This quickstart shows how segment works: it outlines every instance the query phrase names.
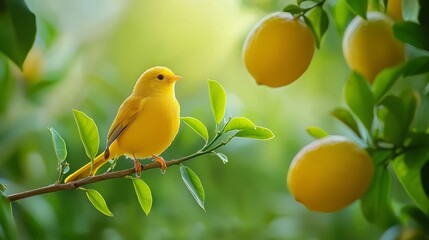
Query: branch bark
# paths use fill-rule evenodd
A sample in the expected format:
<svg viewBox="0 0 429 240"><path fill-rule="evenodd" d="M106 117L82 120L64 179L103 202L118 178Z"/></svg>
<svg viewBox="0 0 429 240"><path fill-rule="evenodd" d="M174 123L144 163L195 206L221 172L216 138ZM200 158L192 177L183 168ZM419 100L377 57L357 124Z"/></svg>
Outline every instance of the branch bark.
<svg viewBox="0 0 429 240"><path fill-rule="evenodd" d="M43 194L60 191L67 190L76 189L82 186L97 182L115 178L122 178L130 175L136 172L135 168L129 168L129 169L114 171L92 176L72 182L59 184L54 184L35 189L13 194L6 196L11 202L30 197ZM202 155L210 153L214 150L221 146L227 144L223 142L218 145L209 151L199 151L189 156L174 160L166 161L167 167L179 164L183 162ZM161 166L158 162L155 162L142 165L142 171L144 171L155 168L160 168Z"/></svg>

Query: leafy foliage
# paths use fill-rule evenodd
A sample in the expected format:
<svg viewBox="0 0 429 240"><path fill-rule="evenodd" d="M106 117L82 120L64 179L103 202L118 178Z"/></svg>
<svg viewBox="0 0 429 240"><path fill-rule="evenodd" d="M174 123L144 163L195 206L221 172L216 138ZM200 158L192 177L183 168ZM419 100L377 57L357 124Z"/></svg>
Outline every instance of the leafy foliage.
<svg viewBox="0 0 429 240"><path fill-rule="evenodd" d="M328 16L326 12L322 7L323 6L318 6L308 11L308 12L304 17L304 19L307 24L311 29L315 37L316 43L316 47L320 49L321 40L323 36L326 32L328 28L329 22Z"/></svg>
<svg viewBox="0 0 429 240"><path fill-rule="evenodd" d="M244 129L243 129L235 134L236 137L249 138L263 140L269 140L273 138L274 138L275 135L273 133L270 129L258 126L257 126L253 129L248 129L250 128Z"/></svg>
<svg viewBox="0 0 429 240"><path fill-rule="evenodd" d="M138 199L140 205L145 214L148 215L150 212L152 205L153 200L152 197L151 191L148 185L142 180L138 178L132 178L132 180L136 195Z"/></svg>
<svg viewBox="0 0 429 240"><path fill-rule="evenodd" d="M353 72L347 80L344 86L344 98L348 108L342 107L337 107L330 113L350 129L353 133L365 143L367 149L373 158L376 169L371 187L361 200L362 212L367 220L385 229L397 223L398 219L391 207L391 178L387 169L388 164L393 164L394 173L408 194L423 214L429 214L429 184L427 178L429 171L429 159L427 129L418 130L413 128L420 101L419 91L405 89L399 93L392 94L391 91L400 78L429 73L429 65L428 56L419 56L396 66L385 69L378 74L372 86L358 73ZM420 1L419 23L406 21L395 23L393 29L395 36L400 40L417 48L428 50L429 38L429 33L425 30L429 24L427 14L423 14L424 9L428 10L429 6L426 2ZM368 1L338 0L334 8L334 19L338 30L341 35L354 13L366 19ZM307 132L315 138L324 137L327 133L319 127L308 127ZM307 12L299 3L295 6L289 5L283 10L296 14L303 14ZM306 18L306 23L314 29L314 24ZM319 21L324 22L323 13L319 13ZM419 214L411 214L414 219ZM318 35L316 30L314 35Z"/></svg>
<svg viewBox="0 0 429 240"><path fill-rule="evenodd" d="M310 1L315 3L311 7L301 7L301 4L308 1L297 0L297 4L290 4L283 8L283 12L288 12L299 17L302 16L305 22L311 29L316 43L316 47L319 48L320 46L321 40L327 30L329 25L329 21L327 12L323 9L323 5L326 0L316 1Z"/></svg>
<svg viewBox="0 0 429 240"><path fill-rule="evenodd" d="M87 197L94 207L100 212L107 216L112 217L113 215L107 206L107 205L104 199L101 194L97 191L93 189L88 189L80 188L86 192Z"/></svg>
<svg viewBox="0 0 429 240"><path fill-rule="evenodd" d="M309 126L311 127L307 127L307 129L306 129L308 133L312 136L317 139L325 137L329 135L326 131L319 127L313 126Z"/></svg>
<svg viewBox="0 0 429 240"><path fill-rule="evenodd" d="M58 166L57 169L59 173L58 180L57 178L57 182L58 184L61 180L64 174L66 174L69 170L69 164L65 160L67 156L67 151L66 144L64 140L56 130L52 128L48 128L49 132L50 131L54 148L58 162Z"/></svg>
<svg viewBox="0 0 429 240"><path fill-rule="evenodd" d="M348 24L351 20L353 15L351 11L350 11L347 3L346 0L337 0L336 4L335 5L333 13L334 15L334 19L337 30L340 34L342 36Z"/></svg>
<svg viewBox="0 0 429 240"><path fill-rule="evenodd" d="M397 38L404 42L408 43L413 46L420 49L429 50L429 34L425 28L424 28L420 25L416 23L408 21L404 21L406 22L400 22L395 24L393 28L394 33Z"/></svg>
<svg viewBox="0 0 429 240"><path fill-rule="evenodd" d="M0 184L0 193L2 193L7 189L7 185L5 184Z"/></svg>
<svg viewBox="0 0 429 240"><path fill-rule="evenodd" d="M210 153L216 156L225 164L228 162L228 158L225 154L215 151L220 147L229 143L232 139L236 137L257 139L260 140L268 140L274 137L272 131L267 128L256 126L250 119L243 117L233 117L228 119L223 126L218 125L224 120L224 114L226 106L226 94L222 86L216 81L212 80L208 80L209 94L212 111L216 124L216 134L210 140L206 126L198 119L191 117L182 117L181 119L200 136L205 140L204 146L193 155L198 155L206 153ZM200 206L204 209L204 189L197 175L189 168L183 165L180 168L182 179L194 198ZM229 135L222 141L219 140L226 135Z"/></svg>
<svg viewBox="0 0 429 240"><path fill-rule="evenodd" d="M336 107L331 113L331 114L343 123L359 137L362 137L362 134L361 134L357 123L354 117L348 109L341 107Z"/></svg>
<svg viewBox="0 0 429 240"><path fill-rule="evenodd" d="M378 75L372 86L356 73L351 74L344 87L344 96L347 107L337 107L330 113L353 132L363 142L373 158L376 170L371 187L361 200L362 212L367 220L385 229L393 224L398 223L399 219L391 209L391 177L396 177L414 204L402 208L401 213L416 221L424 227L428 226L429 207L429 185L427 177L429 173L429 140L427 128L417 128L415 124L418 114L424 106L419 105L421 97L427 97L422 89L408 90L393 88L402 86L398 84L402 78L407 81L408 77L420 74L426 74L422 82L426 80L429 69L429 58L426 51L421 51L416 53L412 50L411 58L404 63L384 70ZM183 121L205 140L204 146L189 158L194 158L208 153L217 157L224 163L228 163L228 157L217 149L238 137L258 139L270 139L275 136L269 129L257 126L247 118L235 117L225 120L226 96L225 90L217 81L209 80L210 103L216 127L214 136L209 135L206 125L196 118L184 117ZM2 0L0 6L0 51L17 65L21 67L30 48L33 43L36 30L34 15L26 8L24 0ZM303 18L312 30L319 48L323 37L329 26L330 6L324 8L324 0L305 1L299 0L294 4L288 5L282 10ZM401 41L422 50L428 50L429 3L425 0L419 0L420 11L415 21L396 22L393 28L394 34ZM333 21L341 34L354 14L365 18L369 1L335 0ZM74 115L87 156L92 160L98 152L99 140L97 127L92 119L82 112L74 111ZM14 72L10 70L8 62L1 59L0 74L0 114L6 110L12 85L15 83ZM0 233L8 239L17 239L17 233L9 201L2 195L0 203ZM189 168L183 165L180 168L182 179L200 206L204 208L204 189L197 175ZM68 169L66 160L67 150L64 139L53 128L49 128L58 162L59 182ZM133 184L139 202L146 215L150 212L152 201L149 186L140 179L133 179ZM91 189L85 189L86 195L96 209L108 216L113 216L100 193ZM314 137L319 138L327 135L326 131L318 127L310 127L306 130ZM3 185L0 185L0 192L4 191ZM389 173L389 165L394 170Z"/></svg>
<svg viewBox="0 0 429 240"><path fill-rule="evenodd" d="M225 133L236 130L251 129L255 129L256 127L250 120L244 117L234 117L236 118L232 118L226 125L224 131Z"/></svg>
<svg viewBox="0 0 429 240"><path fill-rule="evenodd" d="M209 92L210 103L214 118L215 118L216 124L220 124L223 119L225 113L226 101L226 94L224 89L218 82L213 80L209 80L208 82Z"/></svg>
<svg viewBox="0 0 429 240"><path fill-rule="evenodd" d="M361 121L367 130L370 131L372 126L373 118L373 106L374 106L372 94L368 83L362 76L355 72L353 72L347 81L344 88L344 94L345 100L347 104L353 112Z"/></svg>
<svg viewBox="0 0 429 240"><path fill-rule="evenodd" d="M391 226L397 222L391 206L390 197L391 199L391 178L387 169L382 166L377 166L375 169L375 173L373 177L372 184L367 192L361 199L361 205L363 214L368 221L374 223L383 228L387 228ZM374 154L373 157L377 157Z"/></svg>
<svg viewBox="0 0 429 240"><path fill-rule="evenodd" d="M422 180L423 176L421 170L425 165L428 161L429 157L429 152L427 148L417 148L417 149L408 151L393 161L393 167L396 175L404 188L416 204L424 213L429 214L429 196L425 192L423 187Z"/></svg>
<svg viewBox="0 0 429 240"><path fill-rule="evenodd" d="M13 91L13 87L14 79L13 80L12 75L11 71L8 66L9 66L8 61L5 59L0 58L0 69L3 69L3 71L0 71L0 87L1 85L0 92L0 114L4 113L6 111L10 98L10 96Z"/></svg>
<svg viewBox="0 0 429 240"><path fill-rule="evenodd" d="M52 128L48 128L49 132L50 131L55 152L59 163L63 162L66 158L67 157L67 153L66 144L64 140L56 130Z"/></svg>
<svg viewBox="0 0 429 240"><path fill-rule="evenodd" d="M21 67L34 41L36 32L36 23L35 16L27 7L24 0L2 0L0 3L0 30L0 51L9 57L16 64Z"/></svg>
<svg viewBox="0 0 429 240"><path fill-rule="evenodd" d="M207 142L209 138L209 136L207 128L201 121L195 118L191 117L182 117L181 120L182 120L192 129Z"/></svg>
<svg viewBox="0 0 429 240"><path fill-rule="evenodd" d="M9 201L4 195L0 193L0 229L3 231L0 231L0 237L2 236L1 234L3 233L5 238L8 239L15 240L13 239L18 239L17 230L15 222L13 216L10 202Z"/></svg>
<svg viewBox="0 0 429 240"><path fill-rule="evenodd" d="M213 151L212 154L218 157L224 164L228 163L228 161L229 161L227 156L226 155L222 153L216 152Z"/></svg>
<svg viewBox="0 0 429 240"><path fill-rule="evenodd" d="M93 160L97 154L99 146L99 138L98 129L93 119L92 119L82 112L77 110L73 110L74 117L77 125L80 137L85 149L86 154L93 162Z"/></svg>
<svg viewBox="0 0 429 240"><path fill-rule="evenodd" d="M180 171L182 179L188 189L201 208L205 209L204 205L205 197L204 189L202 184L199 178L190 168L183 165L180 166Z"/></svg>
<svg viewBox="0 0 429 240"><path fill-rule="evenodd" d="M429 69L423 70L422 66L426 65L426 57L421 57L382 71L377 77L371 90L365 79L354 72L345 84L344 95L346 102L355 115L363 124L369 134L367 144L376 166L376 172L371 187L362 199L362 211L367 220L376 224L386 229L396 223L397 219L391 208L391 198L390 194L391 182L386 166L392 161L395 174L409 195L424 213L428 214L429 198L425 192L422 173L424 174L423 168L429 157L427 149L429 142L425 133L414 133L412 128L419 101L419 97L416 91L407 90L398 95L389 94L389 91L402 75L413 75L429 71ZM340 107L335 109L332 114L352 130L360 138L364 137L352 115L344 108ZM387 143L392 145L383 145L379 143ZM374 116L374 112L379 113ZM378 125L373 126L374 122Z"/></svg>
<svg viewBox="0 0 429 240"><path fill-rule="evenodd" d="M377 76L373 85L373 89L372 89L375 101L378 102L380 101L381 97L385 95L387 91L391 88L401 75L403 70L404 64L400 64L399 66L393 66L395 67L385 69Z"/></svg>
<svg viewBox="0 0 429 240"><path fill-rule="evenodd" d="M365 19L366 19L366 16L368 4L368 0L358 0L360 1L352 0L346 0L347 5L348 5L350 10L355 14L360 16Z"/></svg>
<svg viewBox="0 0 429 240"><path fill-rule="evenodd" d="M284 12L288 12L294 15L297 14L299 14L305 11L306 10L294 4L290 4L283 8L283 9Z"/></svg>

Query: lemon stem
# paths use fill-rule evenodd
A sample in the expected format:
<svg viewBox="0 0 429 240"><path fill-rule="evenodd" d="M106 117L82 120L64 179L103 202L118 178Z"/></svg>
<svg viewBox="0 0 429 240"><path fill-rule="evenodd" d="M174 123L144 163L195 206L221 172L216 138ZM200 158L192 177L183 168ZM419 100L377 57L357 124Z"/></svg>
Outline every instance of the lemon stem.
<svg viewBox="0 0 429 240"><path fill-rule="evenodd" d="M299 15L299 16L303 16L309 11L313 9L318 7L322 7L326 0L323 0L318 3L308 8L303 8L303 10Z"/></svg>

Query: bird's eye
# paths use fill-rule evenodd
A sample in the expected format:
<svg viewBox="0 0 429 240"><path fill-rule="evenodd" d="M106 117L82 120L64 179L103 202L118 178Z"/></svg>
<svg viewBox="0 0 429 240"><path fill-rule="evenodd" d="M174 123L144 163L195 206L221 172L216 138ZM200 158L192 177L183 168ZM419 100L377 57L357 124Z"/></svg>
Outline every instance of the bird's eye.
<svg viewBox="0 0 429 240"><path fill-rule="evenodd" d="M159 80L163 80L164 79L164 75L161 74L157 76L158 81Z"/></svg>

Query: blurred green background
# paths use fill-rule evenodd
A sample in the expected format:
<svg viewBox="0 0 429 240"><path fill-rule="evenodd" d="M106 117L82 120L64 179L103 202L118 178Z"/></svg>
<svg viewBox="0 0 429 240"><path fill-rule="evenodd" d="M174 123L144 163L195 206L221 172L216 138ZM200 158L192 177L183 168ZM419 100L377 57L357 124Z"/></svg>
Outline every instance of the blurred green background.
<svg viewBox="0 0 429 240"><path fill-rule="evenodd" d="M93 208L82 191L65 191L24 199L12 205L21 239L286 239L363 239L379 238L381 231L364 220L357 202L338 213L322 214L309 211L292 198L286 187L286 175L290 162L299 149L313 139L305 133L306 126L317 125L334 134L350 135L343 126L329 115L329 111L342 104L342 86L349 73L341 52L341 40L332 21L330 27L305 74L297 81L287 87L276 89L258 86L247 72L241 60L241 50L244 39L252 27L261 17L286 5L287 1L265 0L167 0L161 1L123 0L62 1L56 0L26 0L27 4L37 17L38 30L35 43L27 60L29 67L24 75L9 62L4 55L0 55L0 73L3 92L0 116L0 182L8 184L7 194L52 184L57 176L57 163L47 127L54 127L66 140L71 172L87 162L73 118L72 109L78 109L88 114L98 125L103 149L106 134L120 104L129 94L138 76L147 68L157 65L167 66L184 78L176 84L176 95L181 105L182 116L192 116L200 119L213 129L214 125L208 98L207 79L215 79L223 85L227 93L227 115L248 117L256 124L270 128L277 135L272 141L236 140L220 150L231 160L225 166L218 158L207 156L186 162L200 177L206 192L206 213L198 206L183 183L177 166L169 168L164 176L159 170L145 171L141 178L151 186L154 202L151 213L147 217L141 210L129 179L110 180L88 186L100 191L115 216L110 219ZM162 155L166 160L192 154L204 142L183 123L174 144ZM119 161L119 168L131 168L132 162L125 159Z"/></svg>

